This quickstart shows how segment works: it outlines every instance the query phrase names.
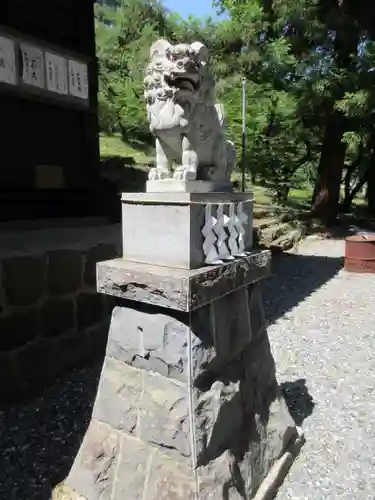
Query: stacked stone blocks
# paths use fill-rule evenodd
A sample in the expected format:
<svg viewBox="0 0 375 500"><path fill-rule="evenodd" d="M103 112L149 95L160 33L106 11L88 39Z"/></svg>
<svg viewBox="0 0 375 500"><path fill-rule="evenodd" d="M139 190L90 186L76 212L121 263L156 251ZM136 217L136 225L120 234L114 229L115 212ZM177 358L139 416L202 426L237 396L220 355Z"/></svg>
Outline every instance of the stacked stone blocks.
<svg viewBox="0 0 375 500"><path fill-rule="evenodd" d="M113 257L119 254L116 245L103 243L84 250L64 249L29 255L20 254L4 255L0 261L0 380L0 401L5 402L29 395L51 383L63 372L83 364L96 357L104 354L108 331L108 326L114 300L96 292L96 262Z"/></svg>
<svg viewBox="0 0 375 500"><path fill-rule="evenodd" d="M254 498L273 465L278 462L289 445L299 439L296 427L279 392L273 359L267 335L259 281L269 273L270 254L266 251L254 253L243 259L224 265L192 271L164 269L154 266L133 265L121 259L98 264L98 290L121 299L120 305L113 310L106 355L90 426L65 486L71 491L69 498L100 500L127 498L134 500L170 500L247 499Z"/></svg>

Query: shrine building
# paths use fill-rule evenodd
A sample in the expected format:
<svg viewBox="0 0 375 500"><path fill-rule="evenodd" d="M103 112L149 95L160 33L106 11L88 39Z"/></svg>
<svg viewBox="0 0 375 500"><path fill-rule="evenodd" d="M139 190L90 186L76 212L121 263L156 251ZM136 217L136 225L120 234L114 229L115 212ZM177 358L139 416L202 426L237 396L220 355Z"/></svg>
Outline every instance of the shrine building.
<svg viewBox="0 0 375 500"><path fill-rule="evenodd" d="M2 124L0 130L0 404L26 397L44 388L72 369L103 358L107 340L109 315L114 303L96 292L96 263L117 256L121 245L121 228L108 219L103 184L99 175L99 153L97 111L98 67L95 54L94 4L92 0L2 0L0 11L0 104ZM113 203L120 209L120 198Z"/></svg>
<svg viewBox="0 0 375 500"><path fill-rule="evenodd" d="M98 174L99 154L97 120L97 64L95 56L95 37L93 7L93 0L2 0L0 12L0 104L2 124L0 129L1 165L0 190L0 221L54 217L86 216L94 214L98 208Z"/></svg>

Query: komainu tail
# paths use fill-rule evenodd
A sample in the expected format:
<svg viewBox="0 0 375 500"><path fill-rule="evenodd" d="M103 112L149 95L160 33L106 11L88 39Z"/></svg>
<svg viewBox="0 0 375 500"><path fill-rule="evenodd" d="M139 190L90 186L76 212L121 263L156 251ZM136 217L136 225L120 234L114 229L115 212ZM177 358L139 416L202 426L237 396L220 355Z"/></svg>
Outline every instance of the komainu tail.
<svg viewBox="0 0 375 500"><path fill-rule="evenodd" d="M219 103L216 103L215 106L216 111L218 116L219 122L222 128L225 129L226 127L226 120L224 108L223 104Z"/></svg>

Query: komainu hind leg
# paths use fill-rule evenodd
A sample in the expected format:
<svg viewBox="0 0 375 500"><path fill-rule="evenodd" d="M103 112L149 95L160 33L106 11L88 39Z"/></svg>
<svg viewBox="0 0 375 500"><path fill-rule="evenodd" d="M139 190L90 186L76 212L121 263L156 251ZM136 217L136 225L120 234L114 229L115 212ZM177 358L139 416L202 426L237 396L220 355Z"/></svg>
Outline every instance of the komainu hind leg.
<svg viewBox="0 0 375 500"><path fill-rule="evenodd" d="M182 165L175 170L174 179L187 181L188 180L196 180L197 176L198 164L198 154L194 151L188 138L185 136L182 140Z"/></svg>
<svg viewBox="0 0 375 500"><path fill-rule="evenodd" d="M168 156L162 143L157 137L156 140L156 167L152 168L149 172L149 180L159 180L173 177L172 176L172 161L169 156Z"/></svg>

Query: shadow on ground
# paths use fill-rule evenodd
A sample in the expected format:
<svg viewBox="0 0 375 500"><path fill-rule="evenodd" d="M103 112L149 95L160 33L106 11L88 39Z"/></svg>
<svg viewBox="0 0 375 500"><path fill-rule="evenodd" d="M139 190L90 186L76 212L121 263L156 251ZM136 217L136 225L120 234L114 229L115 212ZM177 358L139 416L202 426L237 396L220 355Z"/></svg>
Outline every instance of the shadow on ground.
<svg viewBox="0 0 375 500"><path fill-rule="evenodd" d="M69 378L59 382L40 397L28 403L18 406L14 406L0 413L0 498L6 500L51 500L51 490L67 476L90 421L102 364L98 363L91 367L72 373Z"/></svg>
<svg viewBox="0 0 375 500"><path fill-rule="evenodd" d="M307 388L305 379L300 379L295 381L290 381L280 384L280 387L288 407L290 413L296 424L296 425L301 426L304 420L311 415L314 409L315 405L313 398L309 393Z"/></svg>
<svg viewBox="0 0 375 500"><path fill-rule="evenodd" d="M343 257L327 257L321 256L280 253L273 256L271 274L263 283L263 298L268 324L272 324L329 281L343 268ZM309 393L304 379L281 383L281 389L283 393L291 415L298 426L302 425L303 421L312 414L315 404L312 397Z"/></svg>
<svg viewBox="0 0 375 500"><path fill-rule="evenodd" d="M267 321L271 324L295 307L302 301L322 286L336 275L343 267L343 258L334 258L319 256L300 255L291 253L279 253L274 255L272 261L271 274L263 283L263 297Z"/></svg>
<svg viewBox="0 0 375 500"><path fill-rule="evenodd" d="M294 210L294 216L299 222L304 225L308 234L320 234L329 239L343 239L346 237L359 232L375 232L375 218L369 214L367 210L362 206L354 206L348 211L340 211L336 218L328 228L317 219L312 217L311 216L310 210Z"/></svg>

